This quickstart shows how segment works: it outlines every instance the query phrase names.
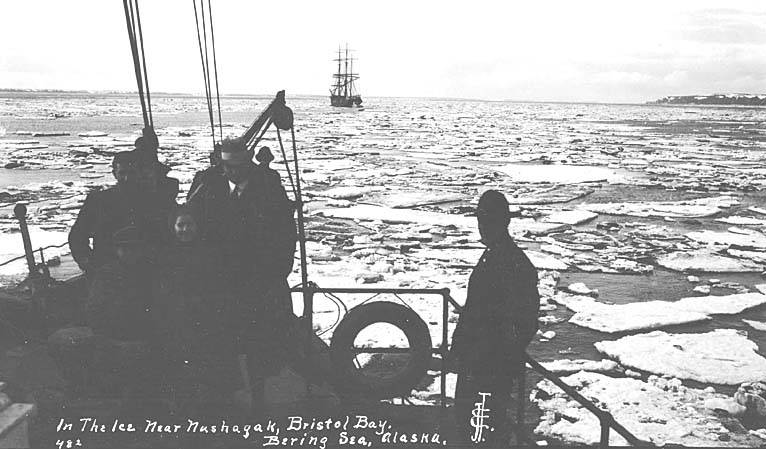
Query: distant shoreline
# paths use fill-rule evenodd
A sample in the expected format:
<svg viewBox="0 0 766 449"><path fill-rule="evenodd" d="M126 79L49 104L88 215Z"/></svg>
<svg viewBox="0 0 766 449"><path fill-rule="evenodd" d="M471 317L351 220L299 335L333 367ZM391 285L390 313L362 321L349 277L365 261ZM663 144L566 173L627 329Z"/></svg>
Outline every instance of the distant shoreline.
<svg viewBox="0 0 766 449"><path fill-rule="evenodd" d="M733 106L762 107L766 106L766 94L714 94L710 95L693 95L669 96L650 102L646 104L659 105L676 105L683 106L687 105L706 106Z"/></svg>

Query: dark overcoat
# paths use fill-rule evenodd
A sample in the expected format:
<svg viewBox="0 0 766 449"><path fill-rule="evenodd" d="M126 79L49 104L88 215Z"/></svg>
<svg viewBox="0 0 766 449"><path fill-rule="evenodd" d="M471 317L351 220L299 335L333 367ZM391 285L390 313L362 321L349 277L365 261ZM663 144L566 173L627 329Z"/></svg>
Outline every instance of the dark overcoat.
<svg viewBox="0 0 766 449"><path fill-rule="evenodd" d="M167 366L165 378L174 388L190 382L201 383L219 391L232 387L237 376L233 336L225 320L226 289L221 262L220 251L202 241L188 244L178 243L165 247L157 257L153 290L154 305L152 309L158 341L161 348L163 363Z"/></svg>
<svg viewBox="0 0 766 449"><path fill-rule="evenodd" d="M138 228L149 245L155 248L168 242L170 237L167 225L167 217L171 209L176 205L175 198L177 194L177 181L172 178L165 178L169 180L155 193L146 193L115 187L92 192L88 195L69 234L68 241L73 258L83 270L90 270L94 273L97 268L116 259L116 252L113 240L114 233L127 226L134 226ZM92 248L89 242L93 239Z"/></svg>
<svg viewBox="0 0 766 449"><path fill-rule="evenodd" d="M151 313L152 300L151 289L151 268L146 264L134 267L126 267L116 262L110 262L98 268L94 275L87 300L84 307L87 323L97 335L116 340L147 341L152 338L154 329L152 324Z"/></svg>
<svg viewBox="0 0 766 449"><path fill-rule="evenodd" d="M523 251L508 237L498 247L486 250L473 271L469 280L466 302L453 335L452 353L458 364L460 373L466 374L497 377L512 376L518 371L523 354L538 328L539 294L537 288L537 272Z"/></svg>
<svg viewBox="0 0 766 449"><path fill-rule="evenodd" d="M286 279L292 269L296 245L296 224L294 218L294 205L288 198L279 178L252 163L247 176L247 185L238 198L231 198L229 182L222 172L210 171L206 173L188 200L202 211L205 239L223 250L223 264L233 299L227 307L230 323L238 335L240 348L247 347L246 352L253 353L250 359L260 361L255 369L266 374L272 373L286 363L293 348L292 339L294 318L289 290Z"/></svg>
<svg viewBox="0 0 766 449"><path fill-rule="evenodd" d="M139 218L139 199L136 194L117 187L112 187L104 190L91 192L87 197L69 234L68 240L71 252L74 259L83 270L95 269L116 259L116 253L112 238L116 231L127 226L136 226ZM92 249L89 242L92 237L93 243Z"/></svg>

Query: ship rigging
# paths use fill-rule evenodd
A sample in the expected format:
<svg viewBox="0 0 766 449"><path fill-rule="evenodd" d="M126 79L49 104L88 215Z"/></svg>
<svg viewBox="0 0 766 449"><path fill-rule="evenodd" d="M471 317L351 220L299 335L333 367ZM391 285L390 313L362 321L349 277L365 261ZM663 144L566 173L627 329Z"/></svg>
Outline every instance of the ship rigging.
<svg viewBox="0 0 766 449"><path fill-rule="evenodd" d="M337 61L337 73L333 74L334 82L330 90L331 105L337 107L347 107L360 106L362 102L362 98L358 93L354 85L354 81L359 79L359 75L353 72L353 64L354 58L350 56L348 46L345 47L345 55L340 47L338 50L338 57L333 61Z"/></svg>

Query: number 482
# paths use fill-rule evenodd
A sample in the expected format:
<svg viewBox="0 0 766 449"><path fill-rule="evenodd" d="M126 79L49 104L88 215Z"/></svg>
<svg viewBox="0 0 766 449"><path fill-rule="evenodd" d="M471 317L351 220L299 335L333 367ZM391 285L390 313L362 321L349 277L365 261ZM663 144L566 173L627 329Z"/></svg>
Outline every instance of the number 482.
<svg viewBox="0 0 766 449"><path fill-rule="evenodd" d="M68 439L70 440L58 440L56 441L56 445L58 449L69 449L77 447L82 447L82 444L80 439L79 438L75 440Z"/></svg>

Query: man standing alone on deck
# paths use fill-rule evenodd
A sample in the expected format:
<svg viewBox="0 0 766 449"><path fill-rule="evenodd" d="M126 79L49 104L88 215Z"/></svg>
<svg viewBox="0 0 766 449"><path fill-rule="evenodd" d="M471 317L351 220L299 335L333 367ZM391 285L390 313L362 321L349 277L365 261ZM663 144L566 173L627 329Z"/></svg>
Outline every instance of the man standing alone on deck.
<svg viewBox="0 0 766 449"><path fill-rule="evenodd" d="M225 139L221 145L221 171L209 171L199 178L199 184L189 199L203 214L204 237L212 244L223 250L224 268L233 299L229 307L229 325L237 335L238 354L246 355L246 388L250 390L252 404L257 410L263 401L265 377L275 374L288 362L295 345L290 340L294 318L287 277L292 270L296 239L296 224L293 217L294 206L287 196L279 178L271 176L261 167L252 162L253 152L239 139Z"/></svg>
<svg viewBox="0 0 766 449"><path fill-rule="evenodd" d="M456 391L456 416L459 439L468 446L489 447L506 447L509 436L506 416L513 380L524 367L524 356L526 348L538 329L539 294L537 288L537 272L525 254L515 243L508 233L510 216L508 202L500 192L490 189L481 196L477 209L478 226L482 242L487 248L470 276L466 301L453 336L451 358L458 376ZM474 413L480 405L486 412ZM477 419L476 414L486 415L486 419Z"/></svg>

